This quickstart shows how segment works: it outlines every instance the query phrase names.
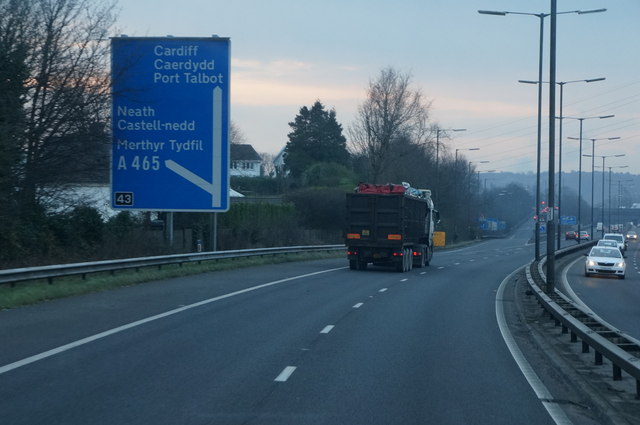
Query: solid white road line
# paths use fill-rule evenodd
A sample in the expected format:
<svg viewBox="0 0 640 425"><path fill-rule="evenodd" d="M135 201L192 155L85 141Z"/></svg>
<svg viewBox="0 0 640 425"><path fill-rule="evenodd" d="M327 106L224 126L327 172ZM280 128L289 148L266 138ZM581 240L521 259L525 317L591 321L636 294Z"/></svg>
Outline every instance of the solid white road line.
<svg viewBox="0 0 640 425"><path fill-rule="evenodd" d="M274 381L279 382L286 382L296 369L296 367L292 366L288 366L284 368L284 369L274 380Z"/></svg>
<svg viewBox="0 0 640 425"><path fill-rule="evenodd" d="M522 269L520 268L513 272L503 280L497 291L495 304L496 312L496 318L504 341L521 371L539 399L551 417L557 425L574 425L572 423L558 404L553 402L553 396L538 376L518 346L508 327L504 313L504 291L507 284L512 277Z"/></svg>
<svg viewBox="0 0 640 425"><path fill-rule="evenodd" d="M306 274L283 279L259 285L205 300L172 310L146 318L105 331L58 347L0 367L0 375L13 370L69 350L124 331L148 323L174 315L192 309L218 301L267 287L279 284L334 271L344 269L347 267L340 267Z"/></svg>

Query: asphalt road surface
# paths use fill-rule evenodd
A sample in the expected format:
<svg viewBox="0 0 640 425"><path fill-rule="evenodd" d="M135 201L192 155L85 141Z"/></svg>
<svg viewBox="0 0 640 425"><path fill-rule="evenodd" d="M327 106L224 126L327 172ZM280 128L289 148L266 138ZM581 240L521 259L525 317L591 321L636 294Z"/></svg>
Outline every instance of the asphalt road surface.
<svg viewBox="0 0 640 425"><path fill-rule="evenodd" d="M92 424L299 424L478 424L487 425L529 423L538 425L554 423L511 355L496 324L496 293L504 277L530 260L534 249L519 235L508 239L492 240L463 249L435 252L431 266L402 274L371 266L365 271L348 270L346 258L256 267L156 282L0 312L0 421L4 424Z"/></svg>
<svg viewBox="0 0 640 425"><path fill-rule="evenodd" d="M571 287L580 300L603 319L615 327L625 332L636 339L640 340L640 243L636 241L629 241L626 253L626 278L622 280L612 276L584 276L584 265L585 257L581 257L575 261L567 272L567 279Z"/></svg>

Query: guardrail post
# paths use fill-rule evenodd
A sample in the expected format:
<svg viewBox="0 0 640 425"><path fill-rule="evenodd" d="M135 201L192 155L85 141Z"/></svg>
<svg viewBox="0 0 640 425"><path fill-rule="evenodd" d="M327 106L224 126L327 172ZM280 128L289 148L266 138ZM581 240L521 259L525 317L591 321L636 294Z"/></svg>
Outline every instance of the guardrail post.
<svg viewBox="0 0 640 425"><path fill-rule="evenodd" d="M589 349L589 345L585 342L583 340L582 345L582 353L589 353L590 347Z"/></svg>
<svg viewBox="0 0 640 425"><path fill-rule="evenodd" d="M640 400L640 379L636 379L636 399L639 400Z"/></svg>
<svg viewBox="0 0 640 425"><path fill-rule="evenodd" d="M573 343L577 342L578 338L577 339L577 334L575 332L571 331L570 337L570 341Z"/></svg>
<svg viewBox="0 0 640 425"><path fill-rule="evenodd" d="M620 367L614 364L613 365L613 379L614 381L618 381L622 380L622 371Z"/></svg>
<svg viewBox="0 0 640 425"><path fill-rule="evenodd" d="M601 353L596 350L595 351L595 365L602 365L603 363L603 357Z"/></svg>

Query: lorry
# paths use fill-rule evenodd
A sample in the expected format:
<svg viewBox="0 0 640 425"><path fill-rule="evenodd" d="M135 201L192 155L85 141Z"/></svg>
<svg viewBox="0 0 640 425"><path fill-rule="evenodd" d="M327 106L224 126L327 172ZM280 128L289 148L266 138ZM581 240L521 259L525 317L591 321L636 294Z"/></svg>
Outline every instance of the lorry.
<svg viewBox="0 0 640 425"><path fill-rule="evenodd" d="M422 267L430 265L433 253L433 237L435 226L439 221L439 213L434 207L430 190L412 188L408 183L380 185L376 184L360 183L353 193L346 193L346 218L345 241L350 270L362 270L367 268L368 264L393 266L397 272L405 272L411 270L413 266Z"/></svg>

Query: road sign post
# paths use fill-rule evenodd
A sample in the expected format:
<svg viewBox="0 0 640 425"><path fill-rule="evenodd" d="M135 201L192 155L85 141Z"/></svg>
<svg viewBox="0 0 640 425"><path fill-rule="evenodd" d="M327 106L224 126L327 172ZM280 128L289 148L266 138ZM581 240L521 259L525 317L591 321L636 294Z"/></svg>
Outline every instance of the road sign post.
<svg viewBox="0 0 640 425"><path fill-rule="evenodd" d="M121 37L112 39L112 155L111 172L112 206L119 209L165 211L223 212L229 209L229 95L230 43L229 38L189 38Z"/></svg>

